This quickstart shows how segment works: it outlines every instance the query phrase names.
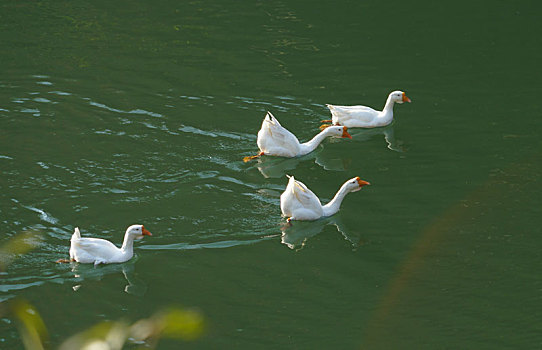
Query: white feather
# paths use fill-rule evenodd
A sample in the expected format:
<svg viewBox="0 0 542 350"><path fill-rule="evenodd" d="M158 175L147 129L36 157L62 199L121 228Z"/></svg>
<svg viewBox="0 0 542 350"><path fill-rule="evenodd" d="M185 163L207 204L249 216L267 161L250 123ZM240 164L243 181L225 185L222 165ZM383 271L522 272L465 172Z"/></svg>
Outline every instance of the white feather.
<svg viewBox="0 0 542 350"><path fill-rule="evenodd" d="M386 126L393 121L393 107L394 103L402 103L405 101L411 102L404 92L400 91L392 91L389 95L385 105L382 111L377 111L370 107L358 105L359 106L343 106L327 104L328 107L332 115L332 120L333 124L351 127L369 128Z"/></svg>

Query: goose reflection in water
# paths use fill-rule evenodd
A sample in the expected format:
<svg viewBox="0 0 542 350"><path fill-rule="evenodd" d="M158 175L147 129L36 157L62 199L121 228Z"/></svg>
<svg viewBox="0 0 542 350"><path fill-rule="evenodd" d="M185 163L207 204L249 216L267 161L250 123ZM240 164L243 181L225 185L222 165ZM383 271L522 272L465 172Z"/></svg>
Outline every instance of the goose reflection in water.
<svg viewBox="0 0 542 350"><path fill-rule="evenodd" d="M129 262L120 264L103 265L96 268L92 265L85 264L81 264L74 262L70 263L72 272L75 278L78 283L72 287L74 291L77 291L83 287L83 282L88 280L92 281L101 280L104 276L122 273L122 274L128 283L123 290L127 293L138 296L143 296L147 290L147 284L137 277L135 271L135 261L138 259L133 259Z"/></svg>
<svg viewBox="0 0 542 350"><path fill-rule="evenodd" d="M375 128L368 129L356 128L351 129L352 141L350 142L369 141L373 136L383 135L388 149L399 153L405 152L403 141L395 139L394 130L394 125L390 125L385 127ZM335 140L329 140L332 142Z"/></svg>
<svg viewBox="0 0 542 350"><path fill-rule="evenodd" d="M343 223L339 215L334 215L336 216L321 219L314 221L297 221L292 224L287 224L281 227L282 234L281 239L281 243L286 245L291 249L299 250L303 248L309 239L319 234L326 226L331 225L335 226L338 232L340 232L344 239L349 242L354 250L355 250L364 243L358 234L351 233Z"/></svg>
<svg viewBox="0 0 542 350"><path fill-rule="evenodd" d="M383 134L388 149L397 152L404 152L403 142L401 140L397 141L394 134L394 127L395 126L391 125L386 127L369 129L353 129L352 135L356 135L352 137L357 141L366 141L372 138L373 136Z"/></svg>
<svg viewBox="0 0 542 350"><path fill-rule="evenodd" d="M327 170L343 171L347 169L351 163L351 158L339 158L328 155L320 149L305 156L293 158L289 158L269 157L258 159L256 167L265 178L281 178L291 170L295 169L300 162L313 159L315 163Z"/></svg>

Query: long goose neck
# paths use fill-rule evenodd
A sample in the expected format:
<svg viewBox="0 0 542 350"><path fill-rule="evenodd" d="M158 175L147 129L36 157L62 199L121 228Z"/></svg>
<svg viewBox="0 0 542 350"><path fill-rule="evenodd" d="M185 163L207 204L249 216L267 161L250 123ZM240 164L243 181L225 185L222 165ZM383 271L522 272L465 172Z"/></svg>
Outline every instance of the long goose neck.
<svg viewBox="0 0 542 350"><path fill-rule="evenodd" d="M334 214L339 211L342 202L344 198L349 191L347 188L346 183L341 186L341 187L335 195L333 199L327 204L323 206L324 216L330 216Z"/></svg>
<svg viewBox="0 0 542 350"><path fill-rule="evenodd" d="M393 113L393 107L395 103L392 99L392 95L388 96L386 103L383 110L384 113Z"/></svg>
<svg viewBox="0 0 542 350"><path fill-rule="evenodd" d="M126 231L124 238L123 244L122 245L121 250L131 252L133 249L133 243L134 239L133 235L132 235L127 232Z"/></svg>
<svg viewBox="0 0 542 350"><path fill-rule="evenodd" d="M312 138L311 140L304 143L300 144L300 155L303 155L312 152L328 135L327 129L325 129L319 133Z"/></svg>

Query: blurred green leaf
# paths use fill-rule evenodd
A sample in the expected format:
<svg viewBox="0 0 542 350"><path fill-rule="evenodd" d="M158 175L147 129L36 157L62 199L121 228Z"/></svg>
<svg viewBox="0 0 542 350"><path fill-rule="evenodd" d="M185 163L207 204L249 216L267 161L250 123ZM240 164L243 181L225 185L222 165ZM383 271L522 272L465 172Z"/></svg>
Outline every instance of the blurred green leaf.
<svg viewBox="0 0 542 350"><path fill-rule="evenodd" d="M88 329L69 338L60 345L60 350L118 350L122 349L128 337L129 331L129 327L127 323L120 321L114 322L106 321L98 324Z"/></svg>
<svg viewBox="0 0 542 350"><path fill-rule="evenodd" d="M204 330L205 323L202 313L192 310L188 310L177 307L171 307L171 308L155 314L150 318L141 320L133 324L131 328L131 335L133 339L140 341L151 339L157 340L161 337L180 339L187 341L194 340L200 337Z"/></svg>
<svg viewBox="0 0 542 350"><path fill-rule="evenodd" d="M41 233L36 230L29 230L16 235L10 239L0 247L0 269L1 271L5 270L10 263L14 260L21 255L26 253L33 249L40 244L41 240Z"/></svg>
<svg viewBox="0 0 542 350"><path fill-rule="evenodd" d="M24 345L27 350L44 349L44 344L48 343L48 333L45 324L40 315L33 305L22 299L16 299L10 304L11 308L11 311L15 317L16 322Z"/></svg>
<svg viewBox="0 0 542 350"><path fill-rule="evenodd" d="M144 343L146 348L155 348L160 338L163 337L186 340L194 340L202 335L204 328L204 319L200 312L190 310L186 310L179 308L171 308L161 312L157 313L149 318L140 320L131 325L123 321L111 322L102 322L91 328L75 335L66 340L59 348L61 350L70 350L75 349L80 350L119 350L123 348L128 339L135 342Z"/></svg>
<svg viewBox="0 0 542 350"><path fill-rule="evenodd" d="M167 311L159 316L163 325L162 336L172 338L177 338L185 340L193 340L199 338L203 332L204 328L204 320L201 313L191 310L184 310L176 308Z"/></svg>

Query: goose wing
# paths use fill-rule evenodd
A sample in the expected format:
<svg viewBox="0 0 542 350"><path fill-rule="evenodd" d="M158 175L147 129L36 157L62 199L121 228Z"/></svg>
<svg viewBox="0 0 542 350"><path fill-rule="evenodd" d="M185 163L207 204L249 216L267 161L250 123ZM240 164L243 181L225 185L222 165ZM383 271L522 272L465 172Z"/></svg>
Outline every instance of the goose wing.
<svg viewBox="0 0 542 350"><path fill-rule="evenodd" d="M327 106L331 112L335 123L335 119L342 125L349 127L354 127L355 125L349 123L357 122L358 123L370 123L378 116L379 112L370 107L364 106L340 106L332 105L328 104Z"/></svg>
<svg viewBox="0 0 542 350"><path fill-rule="evenodd" d="M70 251L70 257L81 263L93 263L96 261L114 261L117 256L121 253L119 248L109 241L97 238L77 238L72 236Z"/></svg>
<svg viewBox="0 0 542 350"><path fill-rule="evenodd" d="M302 182L298 181L292 176L291 176L288 184L284 192L281 196L281 209L284 214L285 215L290 217L295 216L295 213L301 211L314 213L315 217L320 217L322 215L323 211L321 203L318 197L308 188Z"/></svg>
<svg viewBox="0 0 542 350"><path fill-rule="evenodd" d="M257 144L261 151L269 155L274 155L291 157L296 156L299 152L299 142L296 136L282 126L274 116L269 111L262 122L262 126L258 134Z"/></svg>

